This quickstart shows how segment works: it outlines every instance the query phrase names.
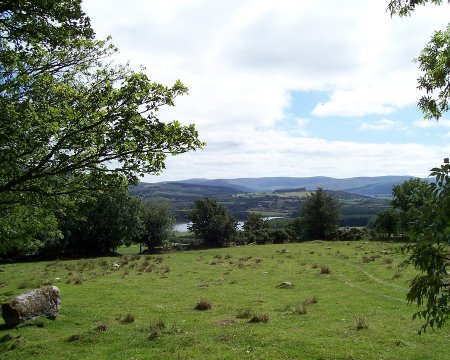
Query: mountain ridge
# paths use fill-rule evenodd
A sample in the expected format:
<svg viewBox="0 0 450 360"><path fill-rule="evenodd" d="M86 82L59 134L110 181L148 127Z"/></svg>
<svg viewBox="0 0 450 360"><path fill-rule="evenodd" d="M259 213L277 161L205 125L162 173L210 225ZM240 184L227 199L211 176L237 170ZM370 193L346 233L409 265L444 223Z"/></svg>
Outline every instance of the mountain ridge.
<svg viewBox="0 0 450 360"><path fill-rule="evenodd" d="M170 184L176 183L181 184L188 184L200 186L211 186L234 189L243 192L272 192L276 190L287 190L295 188L303 187L307 190L314 190L320 187L328 190L339 191L343 191L366 196L391 196L393 186L415 177L406 175L388 175L386 176L364 177L356 177L340 179L336 178L323 176L305 177L271 177L216 179L191 179L176 181L168 181L163 183Z"/></svg>

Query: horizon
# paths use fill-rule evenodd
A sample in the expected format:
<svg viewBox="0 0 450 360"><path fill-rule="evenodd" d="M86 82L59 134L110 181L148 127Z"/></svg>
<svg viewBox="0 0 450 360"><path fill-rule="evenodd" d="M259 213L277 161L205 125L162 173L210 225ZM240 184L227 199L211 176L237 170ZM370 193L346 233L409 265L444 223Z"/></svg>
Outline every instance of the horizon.
<svg viewBox="0 0 450 360"><path fill-rule="evenodd" d="M140 183L148 183L152 184L161 183L172 183L190 181L216 181L221 180L225 181L232 180L242 180L265 179L304 179L323 178L335 180L347 180L351 179L374 178L394 178L398 177L403 178L418 178L418 177L409 175L392 175L370 176L359 176L342 178L326 176L319 175L317 176L269 176L253 177L231 178L194 178L174 180L152 181L140 181ZM428 179L431 177L420 177L419 178L423 180Z"/></svg>

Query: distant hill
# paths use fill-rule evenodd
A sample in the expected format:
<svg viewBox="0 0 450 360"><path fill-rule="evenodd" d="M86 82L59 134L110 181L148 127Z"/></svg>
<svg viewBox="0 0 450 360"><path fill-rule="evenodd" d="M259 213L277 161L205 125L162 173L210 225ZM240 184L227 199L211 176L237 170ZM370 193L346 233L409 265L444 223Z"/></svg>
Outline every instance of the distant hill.
<svg viewBox="0 0 450 360"><path fill-rule="evenodd" d="M187 221L188 213L192 208L196 200L207 197L215 199L220 203L225 206L240 220L245 220L250 212L257 212L268 217L283 217L287 219L299 216L301 205L306 199L306 194L320 186L324 187L327 192L337 197L342 206L341 226L365 226L372 216L389 206L389 202L380 195L389 189L390 193L393 180L381 182L352 179L346 182L343 180L321 177L314 178L274 178L215 180L193 179L181 182L140 183L139 185L130 187L130 193L145 200L156 201L164 201L170 203L178 222ZM342 190L346 186L353 187L353 192ZM365 194L358 194L358 191L370 193L371 197ZM404 179L395 178L398 183ZM377 196L371 196L378 190Z"/></svg>
<svg viewBox="0 0 450 360"><path fill-rule="evenodd" d="M136 186L130 186L130 193L133 195L138 195L144 198L150 199L151 198L172 198L195 199L203 197L209 197L213 198L221 196L229 196L243 191L230 187L223 187L210 185L192 184L182 182L158 183L145 183L141 182Z"/></svg>
<svg viewBox="0 0 450 360"><path fill-rule="evenodd" d="M271 192L278 190L300 188L304 187L308 190L314 190L319 187L321 187L327 190L342 191L368 196L378 197L383 196L390 196L392 192L392 187L412 178L411 176L381 176L377 177L358 177L342 179L338 179L329 177L274 177L252 178L222 179L216 179L212 180L204 179L192 179L175 182L193 185L212 186L223 188L230 188L244 192Z"/></svg>

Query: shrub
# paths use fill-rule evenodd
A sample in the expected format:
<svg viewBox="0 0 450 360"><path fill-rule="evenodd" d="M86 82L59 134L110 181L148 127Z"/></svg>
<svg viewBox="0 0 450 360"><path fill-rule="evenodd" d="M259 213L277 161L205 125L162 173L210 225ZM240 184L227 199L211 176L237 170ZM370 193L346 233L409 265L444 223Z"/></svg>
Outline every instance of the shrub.
<svg viewBox="0 0 450 360"><path fill-rule="evenodd" d="M281 244L285 243L290 242L290 236L288 232L284 229L275 229L270 232L270 235L274 244Z"/></svg>
<svg viewBox="0 0 450 360"><path fill-rule="evenodd" d="M346 228L341 228L337 229L334 236L336 240L345 241L356 241L365 240L369 238L370 236L368 231L366 228L344 227Z"/></svg>

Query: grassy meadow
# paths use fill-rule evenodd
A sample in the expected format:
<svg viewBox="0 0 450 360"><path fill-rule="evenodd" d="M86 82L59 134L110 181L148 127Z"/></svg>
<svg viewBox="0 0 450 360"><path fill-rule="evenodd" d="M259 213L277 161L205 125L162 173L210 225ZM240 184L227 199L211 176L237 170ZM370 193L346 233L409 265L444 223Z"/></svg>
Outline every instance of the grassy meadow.
<svg viewBox="0 0 450 360"><path fill-rule="evenodd" d="M412 268L398 269L403 256L396 252L398 244L375 242L333 242L315 241L298 244L247 246L152 255L133 255L137 248L125 249L121 257L62 261L7 264L0 266L0 298L2 302L13 296L40 285L53 284L61 288L62 308L56 320L38 319L22 324L13 330L0 326L0 359L288 359L448 359L450 352L450 324L438 331L417 335L420 322L411 320L416 307L406 304L405 297L409 281L416 274ZM120 264L120 269L114 272L110 266L114 263Z"/></svg>

